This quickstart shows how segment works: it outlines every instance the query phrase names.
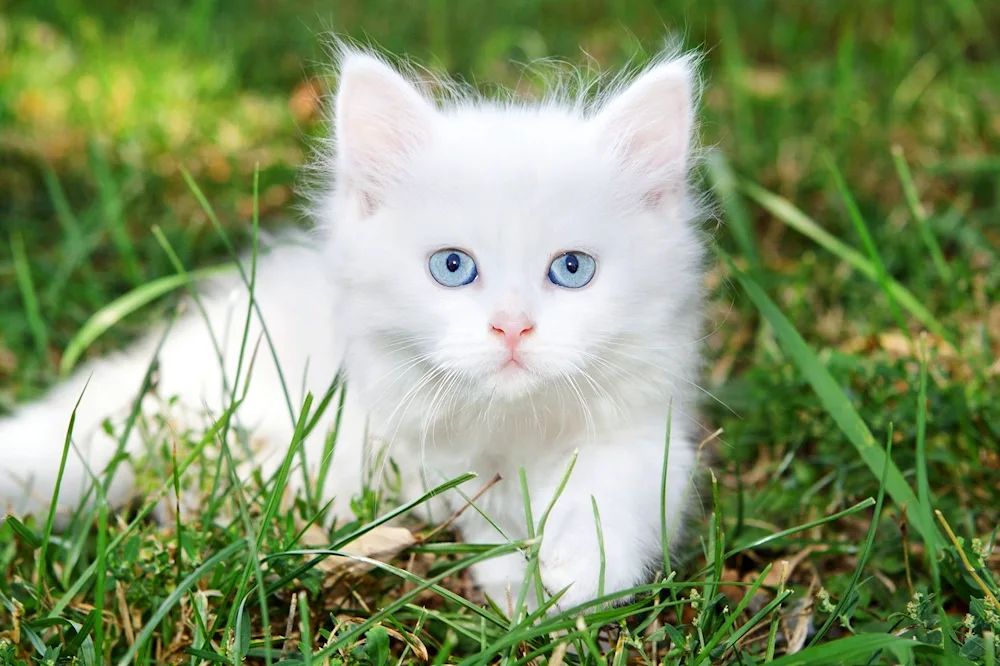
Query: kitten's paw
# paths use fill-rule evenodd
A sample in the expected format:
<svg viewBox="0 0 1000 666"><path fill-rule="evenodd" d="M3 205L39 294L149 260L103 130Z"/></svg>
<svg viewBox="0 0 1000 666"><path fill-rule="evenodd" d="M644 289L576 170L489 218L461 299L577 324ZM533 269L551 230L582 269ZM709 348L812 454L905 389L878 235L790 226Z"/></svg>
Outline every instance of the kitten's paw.
<svg viewBox="0 0 1000 666"><path fill-rule="evenodd" d="M591 544L587 539L575 538L581 535L577 533L566 538L543 543L539 558L539 566L543 585L551 597L565 590L554 608L561 612L580 606L579 613L589 613L608 607L629 603L634 597L623 592L642 583L648 571L643 552L627 547L628 540L623 538L607 543L606 551L602 554L596 540ZM612 598L602 603L593 603L598 597L608 596ZM602 562L605 567L602 581Z"/></svg>
<svg viewBox="0 0 1000 666"><path fill-rule="evenodd" d="M557 603L552 607L555 612L562 612L593 600L598 597L600 561L593 557L567 549L554 549L548 552L543 551L539 561L539 566L543 584L549 595L554 596L563 592ZM592 612L596 607L588 607L581 612Z"/></svg>
<svg viewBox="0 0 1000 666"><path fill-rule="evenodd" d="M506 555L483 561L473 566L472 572L477 585L484 594L488 596L503 610L510 613L518 599L521 585L525 575L526 562L524 556L519 553L511 553ZM531 595L528 595L527 601L530 607Z"/></svg>

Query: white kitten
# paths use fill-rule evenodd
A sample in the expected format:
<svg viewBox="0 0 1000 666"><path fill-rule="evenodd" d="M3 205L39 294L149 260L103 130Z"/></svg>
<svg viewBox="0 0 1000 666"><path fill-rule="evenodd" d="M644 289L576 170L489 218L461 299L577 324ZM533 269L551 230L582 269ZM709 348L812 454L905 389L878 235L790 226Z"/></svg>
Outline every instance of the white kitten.
<svg viewBox="0 0 1000 666"><path fill-rule="evenodd" d="M274 350L262 341L238 419L264 447L256 462L273 473L284 455L294 429L274 357L298 407L306 390L321 396L343 365L349 388L330 476L323 491L341 517L360 486L368 452L364 436L385 443L402 470L405 499L471 470L479 476L461 488L466 497L497 473L503 478L476 503L511 539L527 537L519 469L524 467L535 521L551 501L576 450L576 466L547 523L539 559L542 582L551 593L571 585L560 605L567 608L597 596L601 561L592 504L596 500L603 528L608 594L643 583L661 560L661 478L669 404L673 406L665 512L673 541L682 519L695 465L693 410L700 359L703 248L687 183L692 151L695 88L691 59L661 59L627 81L621 77L597 103L555 94L540 102L493 102L453 91L438 105L411 80L372 55L344 51L335 111L335 155L319 167L328 184L316 207L318 234L305 246L278 246L259 260L256 299ZM91 363L39 401L0 423L0 498L19 512L44 510L50 501L70 411L83 392L59 503L72 508L90 484L83 459L99 477L118 446L100 424L128 413L161 338L159 330L121 355ZM186 425L204 427L230 404L222 387L235 383L249 295L241 279L219 278L203 295L208 321L194 308L169 331L160 351L156 394L187 405ZM525 573L525 557L515 553L476 565L475 579L500 603L509 584L516 595ZM472 509L456 521L466 542L497 543L504 537ZM303 448L314 476L336 411L330 408ZM117 507L132 491L133 472L122 465L107 497ZM449 513L465 502L452 490L437 501ZM132 455L148 444L136 429L126 445ZM261 337L260 317L251 318L249 347ZM142 406L149 414L164 408L148 395ZM301 490L300 474L292 474L293 489ZM223 375L213 337L225 358Z"/></svg>

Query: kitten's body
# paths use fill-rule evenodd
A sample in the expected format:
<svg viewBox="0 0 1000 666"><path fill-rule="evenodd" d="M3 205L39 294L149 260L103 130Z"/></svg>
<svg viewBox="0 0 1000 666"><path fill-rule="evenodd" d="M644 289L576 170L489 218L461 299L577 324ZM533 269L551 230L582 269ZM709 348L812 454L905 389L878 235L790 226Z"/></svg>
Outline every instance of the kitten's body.
<svg viewBox="0 0 1000 666"><path fill-rule="evenodd" d="M597 596L600 561L592 498L600 509L607 567L604 589L610 593L642 583L661 555L661 478L669 404L673 404L666 511L672 536L680 521L694 468L693 409L699 357L702 250L686 185L692 118L692 83L687 61L665 62L653 67L596 111L581 104L495 105L467 97L437 110L391 69L366 55L347 55L337 102L337 156L329 165L337 184L317 200L318 234L307 247L281 246L260 258L256 297L294 406L300 405L305 391L321 396L342 363L350 386L325 497L336 497L333 514L343 516L361 486L366 436L385 444L402 471L405 499L471 470L479 477L461 488L466 497L498 473L503 478L476 503L511 539L527 536L518 470L525 469L535 521L551 500L575 450L578 462L547 524L540 559L543 582L551 593L573 584L560 605L571 606ZM94 362L43 400L0 422L0 492L18 511L43 509L52 495L67 419L88 377L92 377L78 411L74 441L98 474L117 446L98 426L105 417L127 413L160 340L156 333L118 358ZM173 327L160 351L157 394L218 415L229 404L222 385L234 383L248 302L244 284L236 276L219 280L204 298L212 330L226 360L226 383L204 320L195 307ZM293 425L267 339L260 342L239 420L265 446L256 460L267 474L277 468L292 437ZM477 281L456 289L443 288L428 273L427 256L442 248L460 248L476 259ZM568 250L591 253L599 266L592 282L580 289L563 289L545 278L550 263ZM517 554L479 564L476 579L497 601L522 582L525 563ZM496 543L504 537L471 509L457 523L466 541ZM311 470L318 468L335 409L330 409L303 447ZM71 453L60 502L73 506L87 477L76 453ZM119 505L132 487L128 469L120 469L108 500ZM440 520L465 502L452 491L439 499ZM502 322L527 321L512 343ZM248 338L251 349L262 335L255 315ZM139 453L144 443L138 434L129 440L129 453Z"/></svg>

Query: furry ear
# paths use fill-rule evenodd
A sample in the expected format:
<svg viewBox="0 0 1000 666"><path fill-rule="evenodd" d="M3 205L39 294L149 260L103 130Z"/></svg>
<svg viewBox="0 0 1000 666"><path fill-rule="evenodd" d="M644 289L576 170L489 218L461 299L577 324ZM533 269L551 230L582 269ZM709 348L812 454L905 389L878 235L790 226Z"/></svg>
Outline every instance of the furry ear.
<svg viewBox="0 0 1000 666"><path fill-rule="evenodd" d="M370 55L354 52L342 56L339 86L336 98L336 138L338 161L338 174L342 181L359 199L363 212L371 214L382 201L386 188L398 181L407 156L429 139L435 109L408 80L380 60Z"/></svg>
<svg viewBox="0 0 1000 666"><path fill-rule="evenodd" d="M685 57L657 64L641 74L606 104L595 119L604 138L609 141L623 161L625 167L633 171L639 177L646 191L645 198L650 205L657 205L666 193L684 187L694 128L694 98L695 94L694 63L692 58Z"/></svg>

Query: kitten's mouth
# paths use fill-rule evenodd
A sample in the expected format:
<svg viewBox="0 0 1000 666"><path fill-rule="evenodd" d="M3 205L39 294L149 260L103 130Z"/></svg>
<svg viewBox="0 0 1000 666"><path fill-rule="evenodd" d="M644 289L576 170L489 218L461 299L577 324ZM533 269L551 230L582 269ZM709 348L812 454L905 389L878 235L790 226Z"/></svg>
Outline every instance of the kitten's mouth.
<svg viewBox="0 0 1000 666"><path fill-rule="evenodd" d="M524 372L526 369L522 359L516 356L512 355L500 364L497 370L498 373L503 374Z"/></svg>
<svg viewBox="0 0 1000 666"><path fill-rule="evenodd" d="M510 356L496 366L491 378L488 381L493 391L498 391L500 395L512 399L523 397L534 390L539 377L522 356Z"/></svg>
<svg viewBox="0 0 1000 666"><path fill-rule="evenodd" d="M523 370L524 368L523 364L517 358L511 357L500 366L499 370L502 372L506 371L510 371Z"/></svg>

